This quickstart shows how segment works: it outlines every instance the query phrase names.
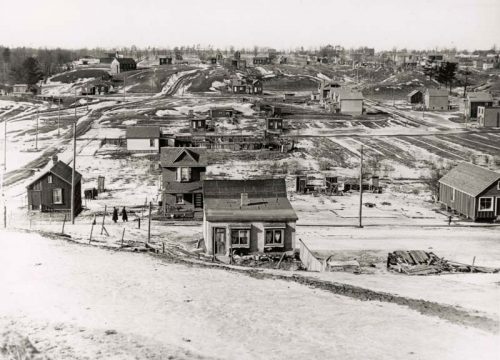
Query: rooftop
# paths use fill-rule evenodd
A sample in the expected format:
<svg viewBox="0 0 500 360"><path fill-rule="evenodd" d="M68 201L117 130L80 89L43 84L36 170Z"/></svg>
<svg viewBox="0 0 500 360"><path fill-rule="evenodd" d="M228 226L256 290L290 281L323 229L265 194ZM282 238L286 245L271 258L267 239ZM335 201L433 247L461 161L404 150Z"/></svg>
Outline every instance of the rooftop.
<svg viewBox="0 0 500 360"><path fill-rule="evenodd" d="M206 149L204 148L162 147L160 157L161 167L180 167L184 166L189 167L206 167L208 162Z"/></svg>
<svg viewBox="0 0 500 360"><path fill-rule="evenodd" d="M258 221L277 222L296 221L298 218L287 197L285 179L261 179L259 180L204 180L203 185L205 208L205 213L207 221L236 221L241 222ZM247 194L248 200L246 204L241 205L241 193Z"/></svg>
<svg viewBox="0 0 500 360"><path fill-rule="evenodd" d="M492 102L493 100L493 98L491 94L486 92L469 92L467 95L467 97L469 101L486 102Z"/></svg>
<svg viewBox="0 0 500 360"><path fill-rule="evenodd" d="M127 127L126 132L126 138L129 139L140 139L159 138L160 136L160 129L159 127L149 126L130 126L132 127Z"/></svg>
<svg viewBox="0 0 500 360"><path fill-rule="evenodd" d="M444 96L448 97L448 90L446 89L441 89L429 88L425 91L430 95L428 96L444 97Z"/></svg>
<svg viewBox="0 0 500 360"><path fill-rule="evenodd" d="M495 172L470 163L463 162L458 165L441 178L439 182L456 189L469 195L474 197L480 194L494 183L500 179L500 173Z"/></svg>

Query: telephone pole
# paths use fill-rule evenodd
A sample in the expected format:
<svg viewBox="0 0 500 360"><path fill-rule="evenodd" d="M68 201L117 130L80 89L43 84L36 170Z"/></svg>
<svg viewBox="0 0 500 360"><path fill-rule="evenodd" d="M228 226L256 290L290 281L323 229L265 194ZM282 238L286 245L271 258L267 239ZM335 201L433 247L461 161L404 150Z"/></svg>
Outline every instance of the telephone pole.
<svg viewBox="0 0 500 360"><path fill-rule="evenodd" d="M363 229L362 222L362 210L363 202L362 198L363 194L363 151L363 145L361 145L360 154L360 165L359 172L360 170L359 177L360 196L359 201L360 199L359 206L359 227Z"/></svg>
<svg viewBox="0 0 500 360"><path fill-rule="evenodd" d="M73 161L72 172L71 193L71 223L74 224L75 206L74 200L75 196L75 179L76 157L76 140L77 118L76 97L76 88L75 91L75 117L73 127Z"/></svg>
<svg viewBox="0 0 500 360"><path fill-rule="evenodd" d="M35 142L35 149L38 150L38 138L39 122L39 110L37 109L36 123L36 127Z"/></svg>
<svg viewBox="0 0 500 360"><path fill-rule="evenodd" d="M60 109L61 111L60 107L61 99L59 99L58 102L58 138L60 135Z"/></svg>
<svg viewBox="0 0 500 360"><path fill-rule="evenodd" d="M7 226L7 213L5 189L4 190L5 183L4 183L6 172L7 166L6 168L7 154L7 120L5 117L4 122L4 160L2 178L2 190L3 212L3 225L5 229Z"/></svg>

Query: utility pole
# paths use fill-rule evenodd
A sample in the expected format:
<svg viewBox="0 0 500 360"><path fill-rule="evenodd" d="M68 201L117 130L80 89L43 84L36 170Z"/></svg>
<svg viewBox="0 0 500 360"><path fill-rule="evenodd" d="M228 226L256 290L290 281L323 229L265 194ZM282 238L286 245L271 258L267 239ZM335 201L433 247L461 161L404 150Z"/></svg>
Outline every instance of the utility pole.
<svg viewBox="0 0 500 360"><path fill-rule="evenodd" d="M61 108L60 110L61 99L59 99L58 102L58 138L60 135L60 112Z"/></svg>
<svg viewBox="0 0 500 360"><path fill-rule="evenodd" d="M36 127L35 142L35 149L38 150L38 138L39 122L39 110L37 109L36 123Z"/></svg>
<svg viewBox="0 0 500 360"><path fill-rule="evenodd" d="M124 75L124 80L123 95L123 99L125 102L126 98L126 75Z"/></svg>
<svg viewBox="0 0 500 360"><path fill-rule="evenodd" d="M152 206L152 202L150 202L149 204L149 208L148 225L148 230L147 243L151 242L150 241L151 233L151 216Z"/></svg>
<svg viewBox="0 0 500 360"><path fill-rule="evenodd" d="M363 229L362 222L362 210L363 202L362 198L363 194L363 167L363 145L361 145L360 154L360 165L359 172L360 170L359 177L360 194L359 213L359 227Z"/></svg>
<svg viewBox="0 0 500 360"><path fill-rule="evenodd" d="M3 166L2 183L2 190L3 212L3 224L5 229L7 226L7 213L5 189L4 188L5 184L4 183L6 172L7 166L6 168L7 155L6 157L7 149L7 118L4 118L4 162Z"/></svg>
<svg viewBox="0 0 500 360"><path fill-rule="evenodd" d="M76 88L75 91L75 117L73 127L73 161L72 172L71 193L71 223L74 224L75 218L74 220L75 206L75 179L76 157L76 140L77 118L76 97Z"/></svg>

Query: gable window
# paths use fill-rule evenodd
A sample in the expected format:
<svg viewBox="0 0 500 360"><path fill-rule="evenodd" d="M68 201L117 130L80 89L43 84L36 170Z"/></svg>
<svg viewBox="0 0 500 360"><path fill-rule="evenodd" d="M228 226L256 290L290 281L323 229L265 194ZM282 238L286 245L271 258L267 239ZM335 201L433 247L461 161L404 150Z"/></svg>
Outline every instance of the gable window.
<svg viewBox="0 0 500 360"><path fill-rule="evenodd" d="M248 229L232 229L231 232L231 243L233 248L247 248L249 247L250 239L250 230Z"/></svg>
<svg viewBox="0 0 500 360"><path fill-rule="evenodd" d="M283 229L266 229L265 234L265 246L268 247L274 247L283 246L284 244L283 240L284 236L284 232Z"/></svg>
<svg viewBox="0 0 500 360"><path fill-rule="evenodd" d="M48 181L48 182L50 185L53 181L52 175L48 175L48 179L47 177Z"/></svg>
<svg viewBox="0 0 500 360"><path fill-rule="evenodd" d="M187 182L191 180L191 168L187 167L181 167L177 168L177 181L182 182Z"/></svg>
<svg viewBox="0 0 500 360"><path fill-rule="evenodd" d="M184 199L183 194L176 194L175 203L178 204L184 204Z"/></svg>
<svg viewBox="0 0 500 360"><path fill-rule="evenodd" d="M451 202L454 202L455 200L455 195L456 189L452 189L451 196Z"/></svg>
<svg viewBox="0 0 500 360"><path fill-rule="evenodd" d="M61 188L57 188L52 190L52 199L53 204L63 204L62 194L62 190Z"/></svg>
<svg viewBox="0 0 500 360"><path fill-rule="evenodd" d="M493 211L493 197L480 197L479 200L479 211Z"/></svg>

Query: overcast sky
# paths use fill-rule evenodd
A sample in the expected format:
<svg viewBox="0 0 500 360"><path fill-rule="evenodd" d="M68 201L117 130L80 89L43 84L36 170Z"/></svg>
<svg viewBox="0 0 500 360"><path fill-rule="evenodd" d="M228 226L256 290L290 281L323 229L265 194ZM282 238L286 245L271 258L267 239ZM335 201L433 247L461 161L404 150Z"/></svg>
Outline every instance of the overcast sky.
<svg viewBox="0 0 500 360"><path fill-rule="evenodd" d="M0 45L68 48L91 47L149 46L164 47L199 44L223 48L232 45L236 47L268 46L283 49L293 48L301 45L305 48L328 44L338 44L345 47L370 46L377 50L399 48L431 49L437 47L452 47L472 49L489 49L500 40L500 0L244 0L10 0L0 0Z"/></svg>

